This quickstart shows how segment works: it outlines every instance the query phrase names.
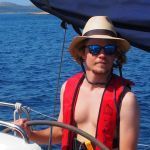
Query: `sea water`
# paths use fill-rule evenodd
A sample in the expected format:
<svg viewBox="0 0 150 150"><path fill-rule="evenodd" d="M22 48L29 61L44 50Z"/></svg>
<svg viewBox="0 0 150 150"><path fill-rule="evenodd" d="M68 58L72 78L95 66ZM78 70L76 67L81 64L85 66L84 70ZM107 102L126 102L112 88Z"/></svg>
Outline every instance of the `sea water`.
<svg viewBox="0 0 150 150"><path fill-rule="evenodd" d="M65 46L63 51L64 29L63 30L60 25L62 20L50 15L17 14L1 14L0 17L0 101L15 103L15 102L19 102L30 107L35 110L47 115L52 116L57 118L59 111L59 106L60 102L59 98L60 88L64 81L69 77L77 72L81 70L77 63L73 60L69 53L67 49L72 38L76 34L71 27L72 26L67 26ZM140 49L132 48L127 55L128 59L126 64L123 68L123 76L133 81L135 85L132 89L136 95L140 107L141 113L139 145L141 144L150 145L150 98L150 54ZM13 120L11 110L1 107L0 119L7 120ZM50 119L34 113L31 113L32 119ZM139 149L144 149L143 146L139 146ZM62 63L60 62L62 57Z"/></svg>

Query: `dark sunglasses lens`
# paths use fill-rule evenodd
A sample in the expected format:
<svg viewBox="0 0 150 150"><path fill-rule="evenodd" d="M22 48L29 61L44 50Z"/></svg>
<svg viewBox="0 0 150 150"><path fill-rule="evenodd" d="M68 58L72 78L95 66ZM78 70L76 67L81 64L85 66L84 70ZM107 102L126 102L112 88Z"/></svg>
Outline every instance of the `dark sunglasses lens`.
<svg viewBox="0 0 150 150"><path fill-rule="evenodd" d="M106 56L107 55L111 55L115 54L117 48L116 45L107 45L104 47L105 51Z"/></svg>
<svg viewBox="0 0 150 150"><path fill-rule="evenodd" d="M93 55L98 55L100 53L101 47L102 46L96 45L89 45L88 48L89 48L89 52Z"/></svg>

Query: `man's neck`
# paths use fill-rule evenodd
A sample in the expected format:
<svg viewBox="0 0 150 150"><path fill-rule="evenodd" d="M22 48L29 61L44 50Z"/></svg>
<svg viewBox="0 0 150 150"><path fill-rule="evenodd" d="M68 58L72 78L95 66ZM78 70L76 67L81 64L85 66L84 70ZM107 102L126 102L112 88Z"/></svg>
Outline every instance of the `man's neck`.
<svg viewBox="0 0 150 150"><path fill-rule="evenodd" d="M112 74L109 72L104 74L104 73L99 74L101 73L97 74L92 72L88 72L88 70L85 75L85 84L89 85L88 84L90 85L88 86L98 86L105 87L108 82L110 79Z"/></svg>

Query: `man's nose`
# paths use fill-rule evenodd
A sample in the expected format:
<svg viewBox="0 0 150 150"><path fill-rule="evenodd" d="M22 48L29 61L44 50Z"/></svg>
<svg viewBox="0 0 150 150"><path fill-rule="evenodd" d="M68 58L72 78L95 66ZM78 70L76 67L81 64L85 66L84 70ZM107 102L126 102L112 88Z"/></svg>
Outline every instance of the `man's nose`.
<svg viewBox="0 0 150 150"><path fill-rule="evenodd" d="M102 48L99 54L98 53L98 57L101 56L106 56L106 55L103 48Z"/></svg>

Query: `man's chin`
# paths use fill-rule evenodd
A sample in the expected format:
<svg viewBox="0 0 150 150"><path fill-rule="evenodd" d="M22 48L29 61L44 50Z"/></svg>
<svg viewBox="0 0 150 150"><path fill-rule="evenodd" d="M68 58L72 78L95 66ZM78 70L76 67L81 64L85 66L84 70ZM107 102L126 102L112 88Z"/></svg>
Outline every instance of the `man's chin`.
<svg viewBox="0 0 150 150"><path fill-rule="evenodd" d="M108 74L108 71L104 69L100 69L102 70L93 70L94 73L100 75L104 74Z"/></svg>

